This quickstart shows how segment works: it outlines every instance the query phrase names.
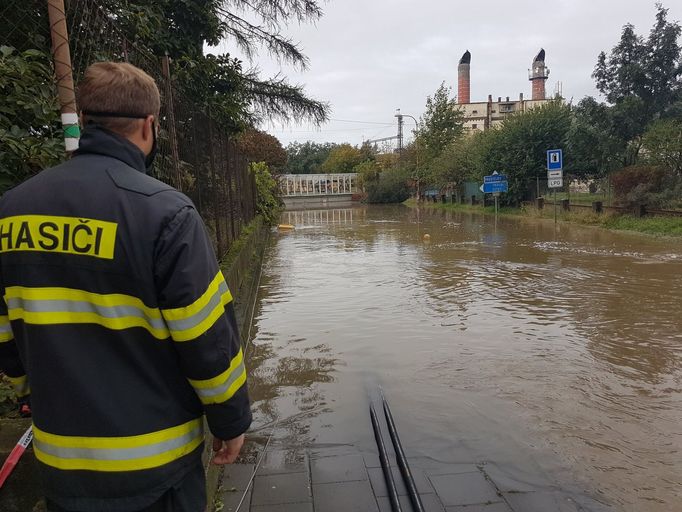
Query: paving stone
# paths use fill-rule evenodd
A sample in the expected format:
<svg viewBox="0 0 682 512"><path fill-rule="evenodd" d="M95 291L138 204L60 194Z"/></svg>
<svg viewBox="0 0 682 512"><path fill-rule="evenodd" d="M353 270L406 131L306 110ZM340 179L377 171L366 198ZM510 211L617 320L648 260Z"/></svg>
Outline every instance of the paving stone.
<svg viewBox="0 0 682 512"><path fill-rule="evenodd" d="M420 494L420 498L425 511L428 512L444 512L444 508L436 494L430 493L432 494ZM380 512L392 512L390 501L389 497L378 497L377 500ZM411 512L413 509L411 502L408 496L399 496L399 501L401 505L403 512Z"/></svg>
<svg viewBox="0 0 682 512"><path fill-rule="evenodd" d="M317 447L310 450L310 459L316 459L328 457L334 457L344 455L357 454L358 452L357 448L352 445L338 445L334 446L329 446Z"/></svg>
<svg viewBox="0 0 682 512"><path fill-rule="evenodd" d="M504 496L514 512L546 512L550 511L563 512L578 512L579 508L572 500L563 497L557 493L551 492L532 492L530 493L505 493Z"/></svg>
<svg viewBox="0 0 682 512"><path fill-rule="evenodd" d="M269 475L302 472L308 472L308 458L304 451L300 451L275 450L267 452L259 468L258 475Z"/></svg>
<svg viewBox="0 0 682 512"><path fill-rule="evenodd" d="M489 477L499 491L516 493L521 492L532 492L537 491L549 483L538 481L534 483L527 481L522 481L516 476L510 475L496 466L494 465L485 465L481 467L481 471Z"/></svg>
<svg viewBox="0 0 682 512"><path fill-rule="evenodd" d="M311 502L311 492L308 473L289 473L291 474L269 475L257 476L254 481L252 503L253 506L306 502Z"/></svg>
<svg viewBox="0 0 682 512"><path fill-rule="evenodd" d="M368 480L364 481L357 481L337 483L319 484L313 485L314 506L316 511L325 512L378 512L378 505Z"/></svg>
<svg viewBox="0 0 682 512"><path fill-rule="evenodd" d="M382 468L370 468L367 470L375 495L378 496L388 496L388 493ZM424 471L420 469L410 468L412 473L416 488L419 494L427 494L435 492ZM399 495L408 495L402 476L398 467L391 467L394 480L396 484L397 491Z"/></svg>
<svg viewBox="0 0 682 512"><path fill-rule="evenodd" d="M219 487L218 500L223 503L223 507L224 512L234 512L241 500L252 474L255 465L251 464L237 464L235 465L226 465L223 474ZM248 510L253 489L250 488L240 510Z"/></svg>
<svg viewBox="0 0 682 512"><path fill-rule="evenodd" d="M495 488L485 479L484 475L479 472L477 473L465 473L449 475L443 475L431 476L430 480L443 504L447 507L451 506L493 503L502 500L497 494Z"/></svg>
<svg viewBox="0 0 682 512"><path fill-rule="evenodd" d="M312 460L311 465L312 480L313 484L356 481L361 480L368 480L368 476L363 457L357 453L352 455L344 455L333 457L328 457Z"/></svg>
<svg viewBox="0 0 682 512"><path fill-rule="evenodd" d="M458 464L442 464L438 467L424 468L428 476L446 475L470 473L480 473L479 468L474 464L456 463Z"/></svg>
<svg viewBox="0 0 682 512"><path fill-rule="evenodd" d="M291 503L289 504L266 505L260 506L255 506L250 509L250 512L313 512L313 508L312 503Z"/></svg>
<svg viewBox="0 0 682 512"><path fill-rule="evenodd" d="M445 512L512 512L510 508L506 504L502 502L489 504L479 505L461 506L451 507L447 507ZM552 510L548 510L544 512L555 512Z"/></svg>
<svg viewBox="0 0 682 512"><path fill-rule="evenodd" d="M364 453L363 456L367 468L381 468L381 463L378 454L372 453ZM389 462L392 468L393 467L397 466L397 462L395 456L389 453Z"/></svg>

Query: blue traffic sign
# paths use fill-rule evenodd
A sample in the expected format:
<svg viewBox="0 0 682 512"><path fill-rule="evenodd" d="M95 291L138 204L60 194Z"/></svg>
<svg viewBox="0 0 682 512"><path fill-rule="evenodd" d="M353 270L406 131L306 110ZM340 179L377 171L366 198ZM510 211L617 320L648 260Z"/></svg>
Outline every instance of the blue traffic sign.
<svg viewBox="0 0 682 512"><path fill-rule="evenodd" d="M507 181L507 176L498 174L494 174L492 175L484 176L484 184L494 183L505 182Z"/></svg>
<svg viewBox="0 0 682 512"><path fill-rule="evenodd" d="M479 189L484 193L504 193L508 192L508 183L505 179L505 181L494 182L490 183L484 183Z"/></svg>
<svg viewBox="0 0 682 512"><path fill-rule="evenodd" d="M561 149L553 149L547 151L547 169L551 171L552 170L563 170L563 154Z"/></svg>

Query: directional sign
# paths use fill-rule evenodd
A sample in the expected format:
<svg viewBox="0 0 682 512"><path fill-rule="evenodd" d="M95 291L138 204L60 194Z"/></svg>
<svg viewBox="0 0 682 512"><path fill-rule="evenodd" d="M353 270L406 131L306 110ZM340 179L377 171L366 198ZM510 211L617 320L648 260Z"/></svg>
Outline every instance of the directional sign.
<svg viewBox="0 0 682 512"><path fill-rule="evenodd" d="M563 187L563 178L553 178L548 180L548 187L551 188L559 188Z"/></svg>
<svg viewBox="0 0 682 512"><path fill-rule="evenodd" d="M508 192L508 181L500 181L502 182L484 183L480 188L481 192L486 193L504 193Z"/></svg>
<svg viewBox="0 0 682 512"><path fill-rule="evenodd" d="M484 176L484 184L493 183L506 182L507 180L507 176L495 173L492 175Z"/></svg>
<svg viewBox="0 0 682 512"><path fill-rule="evenodd" d="M563 154L561 149L553 149L547 151L547 169L551 171L552 170L562 170L563 166Z"/></svg>

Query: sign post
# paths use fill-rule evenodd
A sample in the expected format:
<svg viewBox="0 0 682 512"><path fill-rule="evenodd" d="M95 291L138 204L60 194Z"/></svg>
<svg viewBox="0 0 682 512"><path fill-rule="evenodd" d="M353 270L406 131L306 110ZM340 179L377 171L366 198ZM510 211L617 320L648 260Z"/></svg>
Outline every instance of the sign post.
<svg viewBox="0 0 682 512"><path fill-rule="evenodd" d="M553 189L554 193L554 217L555 225L557 222L557 204L556 189L563 187L563 151L560 149L547 150L548 188Z"/></svg>
<svg viewBox="0 0 682 512"><path fill-rule="evenodd" d="M495 217L497 218L499 206L499 194L508 192L508 183L507 176L502 175L495 171L492 175L484 176L484 182L480 189L484 194L489 193L493 194L495 201Z"/></svg>

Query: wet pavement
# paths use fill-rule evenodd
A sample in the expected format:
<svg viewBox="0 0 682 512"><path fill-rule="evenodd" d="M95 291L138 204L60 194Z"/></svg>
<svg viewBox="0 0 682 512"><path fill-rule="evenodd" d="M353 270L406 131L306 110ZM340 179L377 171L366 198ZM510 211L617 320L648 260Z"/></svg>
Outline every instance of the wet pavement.
<svg viewBox="0 0 682 512"><path fill-rule="evenodd" d="M352 446L309 448L297 456L295 461L287 460L291 453L286 451L272 451L267 453L257 471L252 486L248 487L256 464L240 464L225 468L218 500L224 512L248 511L255 512L392 512L384 476L378 456L370 452L362 453ZM428 458L418 457L408 460L420 499L426 512L560 512L599 511L608 509L593 500L584 498L579 502L558 488L542 487L519 481L501 471L494 464L482 463L445 464ZM391 467L402 510L408 512L414 510L394 458Z"/></svg>

